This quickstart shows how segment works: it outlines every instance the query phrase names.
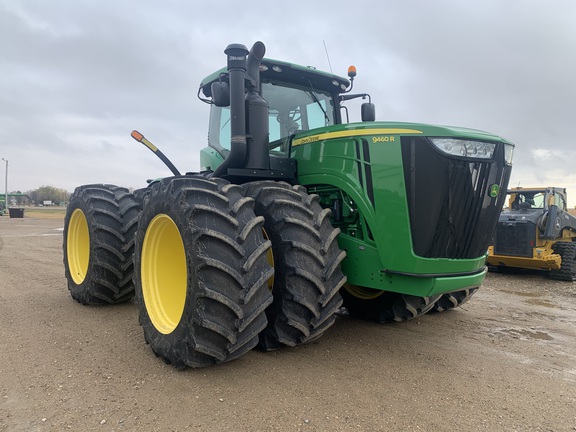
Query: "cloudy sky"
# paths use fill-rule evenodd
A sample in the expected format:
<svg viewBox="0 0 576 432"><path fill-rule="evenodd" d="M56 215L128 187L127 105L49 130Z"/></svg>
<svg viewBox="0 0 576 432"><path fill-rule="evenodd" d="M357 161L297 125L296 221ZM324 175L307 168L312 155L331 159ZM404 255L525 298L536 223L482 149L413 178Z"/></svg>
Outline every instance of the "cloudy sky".
<svg viewBox="0 0 576 432"><path fill-rule="evenodd" d="M161 149L181 171L199 170L199 150L206 145L208 106L195 97L201 79L225 64L224 48L232 42L250 46L259 39L266 44L268 57L316 67L345 76L349 64L357 66L356 91L370 93L377 108L377 119L463 126L485 130L506 137L517 145L511 184L525 186L543 185L568 187L570 206L576 205L576 139L570 132L576 121L576 0L481 0L306 1L294 0L287 2L223 0L219 2L163 0L0 0L0 157L9 160L8 189L25 191L48 185L72 191L77 185L102 182L137 188L146 185L144 180L171 174L152 153L129 136L136 128ZM0 160L0 192L4 192L5 162Z"/></svg>

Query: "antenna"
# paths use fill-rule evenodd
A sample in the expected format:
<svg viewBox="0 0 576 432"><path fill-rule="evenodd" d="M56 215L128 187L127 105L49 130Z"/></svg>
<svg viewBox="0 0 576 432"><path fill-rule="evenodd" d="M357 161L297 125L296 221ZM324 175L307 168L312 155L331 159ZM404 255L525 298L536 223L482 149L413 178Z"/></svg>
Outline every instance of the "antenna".
<svg viewBox="0 0 576 432"><path fill-rule="evenodd" d="M324 47L328 62L330 68L330 72L333 73L333 72L329 56L325 41L323 40Z"/></svg>

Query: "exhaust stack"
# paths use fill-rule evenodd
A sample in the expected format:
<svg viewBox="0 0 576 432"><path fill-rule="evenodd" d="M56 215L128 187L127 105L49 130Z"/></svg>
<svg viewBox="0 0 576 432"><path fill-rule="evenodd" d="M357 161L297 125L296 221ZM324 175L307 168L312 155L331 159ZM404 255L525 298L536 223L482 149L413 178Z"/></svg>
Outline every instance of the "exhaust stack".
<svg viewBox="0 0 576 432"><path fill-rule="evenodd" d="M242 44L231 44L226 48L230 101L230 110L231 142L230 153L224 162L211 174L216 177L228 175L228 169L270 170L270 163L268 147L269 139L268 112L269 106L260 93L260 65L265 53L265 45L258 40L250 51Z"/></svg>
<svg viewBox="0 0 576 432"><path fill-rule="evenodd" d="M265 53L265 46L262 42L258 41L253 46L248 56L247 63L247 79L248 77L246 100L247 131L249 143L247 150L247 158L244 168L262 170L270 170L269 145L269 129L268 120L269 106L266 100L261 97L260 90L260 65Z"/></svg>

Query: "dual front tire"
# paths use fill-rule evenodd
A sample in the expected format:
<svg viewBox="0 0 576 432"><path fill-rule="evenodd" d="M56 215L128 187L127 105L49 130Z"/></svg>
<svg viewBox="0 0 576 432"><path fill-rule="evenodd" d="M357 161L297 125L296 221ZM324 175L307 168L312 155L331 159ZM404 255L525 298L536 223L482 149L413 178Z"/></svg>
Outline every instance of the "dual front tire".
<svg viewBox="0 0 576 432"><path fill-rule="evenodd" d="M339 291L346 281L339 265L345 257L345 253L338 248L337 239L340 230L333 227L329 220L330 210L321 208L317 195L309 195L303 186L292 186L284 182L260 181L249 183L243 186L245 196L254 198L256 214L264 218L263 228L266 236L271 239L273 263L275 272L272 290L273 303L266 311L268 324L259 336L259 347L265 350L272 350L285 346L294 346L317 339L334 323L336 313L342 305L342 299Z"/></svg>

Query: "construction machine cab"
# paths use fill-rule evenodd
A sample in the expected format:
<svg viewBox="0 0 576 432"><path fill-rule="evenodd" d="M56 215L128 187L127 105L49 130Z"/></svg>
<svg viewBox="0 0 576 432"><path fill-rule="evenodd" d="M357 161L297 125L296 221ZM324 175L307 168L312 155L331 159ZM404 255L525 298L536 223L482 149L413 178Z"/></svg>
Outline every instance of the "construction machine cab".
<svg viewBox="0 0 576 432"><path fill-rule="evenodd" d="M567 193L565 188L555 187L542 187L524 188L518 187L508 190L508 207L501 213L494 238L493 244L489 249L488 264L494 268L515 267L548 270L552 278L563 280L576 280L576 264L572 264L576 256L576 218L567 211Z"/></svg>
<svg viewBox="0 0 576 432"><path fill-rule="evenodd" d="M557 206L560 209L566 211L567 209L566 198L566 191L564 188L548 187L546 188L528 188L530 189L517 188L511 189L508 193L508 197L509 209L513 211L519 210L536 209L542 209L546 211L553 205Z"/></svg>

